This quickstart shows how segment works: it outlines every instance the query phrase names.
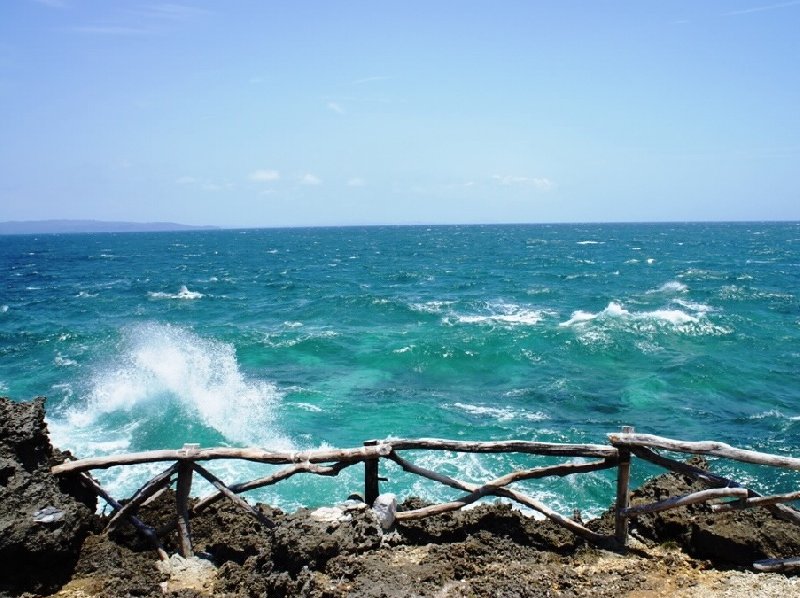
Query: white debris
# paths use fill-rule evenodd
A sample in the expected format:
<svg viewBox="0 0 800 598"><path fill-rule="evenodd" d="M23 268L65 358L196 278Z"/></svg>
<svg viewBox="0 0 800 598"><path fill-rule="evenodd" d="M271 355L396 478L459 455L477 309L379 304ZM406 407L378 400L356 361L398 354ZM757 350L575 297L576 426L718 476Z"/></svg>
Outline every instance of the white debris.
<svg viewBox="0 0 800 598"><path fill-rule="evenodd" d="M386 493L378 496L373 505L373 509L383 529L387 530L392 527L396 517L397 505L396 495L392 493Z"/></svg>

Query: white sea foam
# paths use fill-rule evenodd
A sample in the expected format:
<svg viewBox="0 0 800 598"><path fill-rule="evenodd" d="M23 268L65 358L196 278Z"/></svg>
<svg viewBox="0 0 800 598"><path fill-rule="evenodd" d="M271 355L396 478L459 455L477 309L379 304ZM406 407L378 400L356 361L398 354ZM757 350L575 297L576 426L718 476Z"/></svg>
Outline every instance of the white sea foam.
<svg viewBox="0 0 800 598"><path fill-rule="evenodd" d="M505 407L501 408L478 405L474 405L457 402L451 406L468 413L474 415L486 416L499 421L522 420L533 421L543 421L549 419L549 416L541 411L530 411Z"/></svg>
<svg viewBox="0 0 800 598"><path fill-rule="evenodd" d="M310 403L302 402L297 403L292 404L298 408L310 412L320 412L324 411L318 406Z"/></svg>
<svg viewBox="0 0 800 598"><path fill-rule="evenodd" d="M54 359L55 365L62 367L66 367L73 366L77 365L77 361L69 358L64 357L61 353L57 353Z"/></svg>
<svg viewBox="0 0 800 598"><path fill-rule="evenodd" d="M689 288L685 284L678 281L670 281L665 283L656 289L647 290L647 294L660 294L683 293L687 292Z"/></svg>
<svg viewBox="0 0 800 598"><path fill-rule="evenodd" d="M433 301L409 303L409 306L412 310L423 313L438 314L442 312L448 306L452 305L453 301L443 301L431 300Z"/></svg>
<svg viewBox="0 0 800 598"><path fill-rule="evenodd" d="M443 317L443 323L451 325L454 323L465 324L494 325L503 325L512 326L525 325L530 326L538 324L546 316L547 312L526 307L511 303L499 302L486 303L485 313L477 314L455 314L451 317Z"/></svg>
<svg viewBox="0 0 800 598"><path fill-rule="evenodd" d="M582 240L584 241L580 241L576 242L576 244L581 245L595 245L602 244L606 243L604 241L588 240Z"/></svg>
<svg viewBox="0 0 800 598"><path fill-rule="evenodd" d="M5 313L9 311L9 306L4 304L5 305L0 306L0 313Z"/></svg>
<svg viewBox="0 0 800 598"><path fill-rule="evenodd" d="M283 395L271 382L246 378L239 368L234 347L230 344L201 337L185 329L161 324L144 324L127 330L119 348L119 354L113 356L108 365L99 367L91 378L85 403L68 411L65 416L66 438L65 446L72 447L72 438L84 431L93 435L109 416L128 416L127 425L136 427L143 417L152 417L154 407L163 409L167 403L177 403L185 413L220 433L230 442L277 448L292 446L276 429L274 410ZM124 439L126 435L124 429L112 431L112 436ZM81 455L96 452L91 445L80 450ZM109 441L99 433L91 441Z"/></svg>
<svg viewBox="0 0 800 598"><path fill-rule="evenodd" d="M655 320L675 325L698 322L698 317L686 313L680 310L663 309L643 312L632 312L624 308L620 303L610 302L604 310L596 313L587 312L580 310L573 312L572 317L568 320L558 325L562 327L579 326L595 320L609 320L613 319L630 320Z"/></svg>
<svg viewBox="0 0 800 598"><path fill-rule="evenodd" d="M168 299L191 300L199 299L203 297L203 294L199 292L189 290L186 285L182 285L177 293L155 292L148 292L148 296L155 299Z"/></svg>

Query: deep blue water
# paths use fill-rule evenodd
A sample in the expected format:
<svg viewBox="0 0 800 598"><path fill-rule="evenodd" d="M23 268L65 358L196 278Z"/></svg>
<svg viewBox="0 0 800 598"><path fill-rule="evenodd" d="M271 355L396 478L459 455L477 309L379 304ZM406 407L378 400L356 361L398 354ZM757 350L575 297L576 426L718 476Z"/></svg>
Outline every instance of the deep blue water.
<svg viewBox="0 0 800 598"><path fill-rule="evenodd" d="M713 439L757 449L800 456L800 224L794 223L671 224L388 227L26 236L0 237L0 393L18 400L47 395L50 427L56 443L81 455L181 446L185 442L291 448L359 446L363 440L388 436L605 442L605 435L628 423L640 431L692 440ZM613 472L571 479L523 484L522 488L569 513L574 506L596 513L613 496ZM357 467L334 479L301 478L265 491L256 497L286 507L332 503L360 487L361 471ZM417 454L418 462L475 480L489 479L527 461L518 457ZM795 474L718 465L764 490L797 489ZM454 494L386 468L390 490L438 499ZM119 468L100 473L101 480L123 496L158 468L142 467L132 472ZM218 462L212 467L230 482L263 472L263 468ZM637 480L653 470L634 467Z"/></svg>

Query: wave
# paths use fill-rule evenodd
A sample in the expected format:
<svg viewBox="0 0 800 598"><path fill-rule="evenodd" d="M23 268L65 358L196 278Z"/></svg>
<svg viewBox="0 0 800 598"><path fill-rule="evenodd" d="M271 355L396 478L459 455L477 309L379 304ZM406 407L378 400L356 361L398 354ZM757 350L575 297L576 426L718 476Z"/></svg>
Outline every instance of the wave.
<svg viewBox="0 0 800 598"><path fill-rule="evenodd" d="M148 296L155 299L170 299L191 300L203 298L203 294L199 292L189 290L186 285L182 285L176 294L161 292L148 292Z"/></svg>
<svg viewBox="0 0 800 598"><path fill-rule="evenodd" d="M89 446L82 447L79 454L96 453L95 441L108 441L99 430L107 430L117 440L127 438L129 444L134 431L140 426L164 427L167 433L197 433L196 425L214 430L228 442L275 448L290 447L291 443L276 429L275 409L283 395L274 384L261 380L249 379L240 371L233 345L200 336L181 327L153 323L135 326L126 330L116 355L110 363L97 367L90 378L83 405L73 407L66 412L62 428L67 435L64 445L73 447L72 438L89 435ZM162 422L168 412L177 418L174 422ZM164 443L175 443L174 438L163 438Z"/></svg>
<svg viewBox="0 0 800 598"><path fill-rule="evenodd" d="M508 421L518 419L533 421L542 421L550 419L548 415L540 411L533 412L520 409L500 408L468 404L457 402L451 405L460 410L473 415L486 416L499 421Z"/></svg>
<svg viewBox="0 0 800 598"><path fill-rule="evenodd" d="M576 244L581 245L592 245L605 244L605 242L603 241L589 240L584 240L576 242Z"/></svg>
<svg viewBox="0 0 800 598"><path fill-rule="evenodd" d="M460 324L499 325L515 326L524 325L530 326L538 324L549 313L542 310L534 309L511 303L500 302L486 303L485 314L454 314L443 318L442 322L447 325Z"/></svg>
<svg viewBox="0 0 800 598"><path fill-rule="evenodd" d="M5 313L9 311L9 306L4 304L5 305L0 305L0 313Z"/></svg>
<svg viewBox="0 0 800 598"><path fill-rule="evenodd" d="M728 329L708 323L704 326L701 321L710 308L702 304L685 303L685 306L692 306L696 308L696 314L691 314L679 309L660 309L649 311L632 312L626 309L618 302L610 302L605 309L598 312L574 311L569 320L559 323L561 328L570 327L584 328L591 322L611 323L616 322L648 322L670 326L684 332L715 333L721 334L730 333Z"/></svg>
<svg viewBox="0 0 800 598"><path fill-rule="evenodd" d="M656 289L654 289L647 291L647 294L659 294L684 293L688 291L687 285L678 281L670 281L665 283Z"/></svg>

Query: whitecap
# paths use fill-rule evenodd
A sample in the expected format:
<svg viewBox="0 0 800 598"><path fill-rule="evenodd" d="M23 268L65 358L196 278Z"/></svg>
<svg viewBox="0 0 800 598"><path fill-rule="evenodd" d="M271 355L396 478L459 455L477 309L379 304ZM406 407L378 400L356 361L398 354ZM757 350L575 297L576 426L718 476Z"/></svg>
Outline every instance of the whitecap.
<svg viewBox="0 0 800 598"><path fill-rule="evenodd" d="M292 404L297 408L310 412L323 412L322 408L319 407L310 403L301 402Z"/></svg>
<svg viewBox="0 0 800 598"><path fill-rule="evenodd" d="M470 414L490 417L499 421L507 421L517 419L532 421L543 421L551 418L541 411L530 411L519 409L490 407L488 406L475 405L456 402L453 407Z"/></svg>
<svg viewBox="0 0 800 598"><path fill-rule="evenodd" d="M647 258L646 263L650 265L651 265L656 262L654 258Z"/></svg>
<svg viewBox="0 0 800 598"><path fill-rule="evenodd" d="M0 313L5 313L9 311L9 306L4 304L0 306Z"/></svg>
<svg viewBox="0 0 800 598"><path fill-rule="evenodd" d="M148 296L155 299L168 299L191 300L199 299L203 297L203 294L199 292L189 290L186 285L182 285L177 293L155 292L148 292Z"/></svg>
<svg viewBox="0 0 800 598"><path fill-rule="evenodd" d="M654 289L647 291L647 294L674 293L684 293L688 291L687 285L681 282L677 281L670 281L665 283L656 289Z"/></svg>
<svg viewBox="0 0 800 598"><path fill-rule="evenodd" d="M54 359L55 366L64 367L68 367L77 365L77 361L69 358L64 357L61 353L57 353Z"/></svg>
<svg viewBox="0 0 800 598"><path fill-rule="evenodd" d="M504 313L493 313L486 315L456 315L455 319L456 323L467 324L492 325L503 324L511 326L523 325L532 326L538 324L544 318L545 312L538 310L517 307L508 310Z"/></svg>
<svg viewBox="0 0 800 598"><path fill-rule="evenodd" d="M576 244L581 245L592 245L605 244L605 242L603 241L589 240L582 240L584 241L580 241L576 242Z"/></svg>

